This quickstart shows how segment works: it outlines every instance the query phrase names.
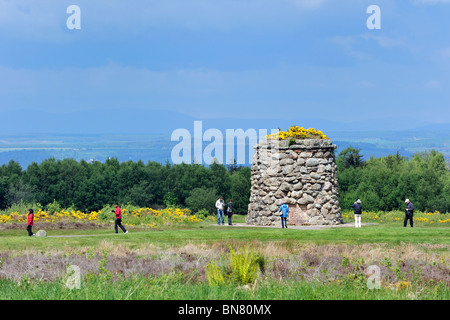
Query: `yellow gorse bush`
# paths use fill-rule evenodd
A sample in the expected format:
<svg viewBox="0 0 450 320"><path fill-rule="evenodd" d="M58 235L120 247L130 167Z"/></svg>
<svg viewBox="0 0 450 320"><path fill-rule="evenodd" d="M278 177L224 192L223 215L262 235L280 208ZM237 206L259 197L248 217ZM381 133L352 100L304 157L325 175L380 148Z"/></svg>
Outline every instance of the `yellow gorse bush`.
<svg viewBox="0 0 450 320"><path fill-rule="evenodd" d="M194 215L192 215L190 209L168 208L158 210L150 208L141 208L130 210L124 208L121 215L129 221L127 225L141 225L153 228L157 227L156 223L148 220L156 219L167 224L183 222L193 223L203 221ZM34 214L34 222L42 221L54 223L55 222L64 221L87 222L93 222L101 220L102 211L94 211L87 213L77 210L61 210L50 215L45 211L41 209ZM20 214L17 212L12 212L9 214L0 214L0 223L25 223L27 220L28 214ZM106 213L111 214L110 219L114 217L113 213Z"/></svg>
<svg viewBox="0 0 450 320"><path fill-rule="evenodd" d="M368 222L368 221L377 222L394 222L403 221L405 213L401 211L381 212L362 211L362 220ZM439 219L446 215L438 211L432 212L425 212L416 211L414 214L414 222L426 224L431 224L436 223L440 224L446 223L450 223L450 219ZM347 212L342 213L342 217L346 219L354 219L354 213L350 211L345 211Z"/></svg>
<svg viewBox="0 0 450 320"><path fill-rule="evenodd" d="M0 223L6 223L11 220L11 215L2 214L4 215L0 215Z"/></svg>
<svg viewBox="0 0 450 320"><path fill-rule="evenodd" d="M322 139L326 141L327 137L322 131L312 128L306 129L302 127L296 126L291 126L288 131L281 131L266 136L266 140L274 140L297 139Z"/></svg>

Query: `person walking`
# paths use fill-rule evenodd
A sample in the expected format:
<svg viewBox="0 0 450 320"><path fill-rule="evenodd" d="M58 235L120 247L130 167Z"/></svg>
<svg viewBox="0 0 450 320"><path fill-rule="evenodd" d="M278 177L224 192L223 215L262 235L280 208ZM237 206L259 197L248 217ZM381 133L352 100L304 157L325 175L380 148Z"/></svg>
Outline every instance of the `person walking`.
<svg viewBox="0 0 450 320"><path fill-rule="evenodd" d="M413 218L414 206L412 202L408 199L405 200L406 206L405 212L404 227L408 226L407 225L408 220L410 220L410 226L413 227Z"/></svg>
<svg viewBox="0 0 450 320"><path fill-rule="evenodd" d="M113 212L115 212L115 225L114 227L116 235L118 232L118 228L119 226L124 233L128 233L128 232L121 223L122 222L121 215L121 208L120 208L118 203L115 204L116 210L114 211L113 209Z"/></svg>
<svg viewBox="0 0 450 320"><path fill-rule="evenodd" d="M232 218L233 212L232 203L232 199L229 199L229 201L227 207L228 224L228 225L232 225Z"/></svg>
<svg viewBox="0 0 450 320"><path fill-rule="evenodd" d="M361 201L359 198L352 206L352 207L354 211L355 222L355 226L356 228L360 228L361 226L361 220L362 208Z"/></svg>
<svg viewBox="0 0 450 320"><path fill-rule="evenodd" d="M223 197L219 197L221 198L215 202L217 203L215 205L217 209L217 221L219 226L220 224L220 217L222 221L222 225L224 225L224 211L225 203L223 199Z"/></svg>
<svg viewBox="0 0 450 320"><path fill-rule="evenodd" d="M278 211L279 212L281 212L281 220L282 228L287 228L287 213L289 212L289 208L287 204L285 203L283 203L280 207Z"/></svg>
<svg viewBox="0 0 450 320"><path fill-rule="evenodd" d="M28 235L30 236L34 236L33 231L32 233L32 229L34 222L34 214L33 209L29 209L28 212L27 227Z"/></svg>

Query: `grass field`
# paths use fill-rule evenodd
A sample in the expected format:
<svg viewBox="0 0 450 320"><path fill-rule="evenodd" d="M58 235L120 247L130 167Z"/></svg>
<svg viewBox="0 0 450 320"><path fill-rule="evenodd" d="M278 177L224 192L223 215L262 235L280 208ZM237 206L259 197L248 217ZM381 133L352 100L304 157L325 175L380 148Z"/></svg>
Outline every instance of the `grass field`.
<svg viewBox="0 0 450 320"><path fill-rule="evenodd" d="M325 228L318 230L307 230L217 225L214 216L201 220L181 220L128 225L129 234L115 234L109 220L101 221L103 227L86 229L79 223L72 228L70 222L62 228L50 228L51 223L37 221L34 232L45 226L48 237L28 237L24 225L7 222L0 225L0 280L1 299L75 299L100 300L109 299L232 300L263 300L358 299L407 300L411 299L446 300L450 298L450 228L445 215L430 214L422 220L419 214L414 228L403 228L403 221L399 221L394 213L369 213L363 217L363 222L377 223L360 228L346 227ZM69 288L66 281L74 275L67 270L71 265L79 268L80 289ZM245 216L233 216L233 223L243 224ZM351 214L344 214L344 221L352 223ZM137 217L130 214L128 222ZM376 273L368 272L375 266Z"/></svg>

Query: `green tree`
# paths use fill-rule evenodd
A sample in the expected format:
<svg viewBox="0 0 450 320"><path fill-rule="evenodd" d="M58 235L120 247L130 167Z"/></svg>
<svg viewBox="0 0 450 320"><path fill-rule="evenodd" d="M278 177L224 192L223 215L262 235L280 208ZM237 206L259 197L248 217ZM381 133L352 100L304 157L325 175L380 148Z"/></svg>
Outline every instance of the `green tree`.
<svg viewBox="0 0 450 320"><path fill-rule="evenodd" d="M214 212L215 208L215 203L219 197L215 189L213 188L208 188L203 187L199 188L196 188L191 191L189 195L186 199L186 204L188 208L192 210L194 213L199 211L203 209L207 210L210 213Z"/></svg>
<svg viewBox="0 0 450 320"><path fill-rule="evenodd" d="M360 155L360 149L354 148L350 146L339 153L337 160L336 159L338 167L346 168L353 167L360 167L364 166L365 162L362 155Z"/></svg>
<svg viewBox="0 0 450 320"><path fill-rule="evenodd" d="M233 209L235 213L248 213L248 206L250 198L251 184L251 169L248 167L244 167L232 173L231 180L231 197L233 200Z"/></svg>
<svg viewBox="0 0 450 320"><path fill-rule="evenodd" d="M231 189L231 178L230 174L225 165L214 162L210 166L210 187L214 187L217 191L218 195L224 197L224 199L231 197L230 187Z"/></svg>
<svg viewBox="0 0 450 320"><path fill-rule="evenodd" d="M125 195L124 199L122 201L125 203L130 203L136 206L143 207L151 207L151 205L155 203L155 195L151 193L150 183L147 181L141 181L140 183L136 184L128 190L128 191Z"/></svg>
<svg viewBox="0 0 450 320"><path fill-rule="evenodd" d="M30 203L34 201L34 191L33 187L25 183L21 180L18 180L18 181L12 184L10 184L9 188L6 194L6 204L9 206L22 202L23 203Z"/></svg>
<svg viewBox="0 0 450 320"><path fill-rule="evenodd" d="M1 175L1 171L0 174L0 210L3 210L7 208L8 206L7 195L8 187L8 183L7 178Z"/></svg>
<svg viewBox="0 0 450 320"><path fill-rule="evenodd" d="M178 199L176 195L172 192L167 192L164 197L164 200L163 200L165 207L174 207L178 206Z"/></svg>

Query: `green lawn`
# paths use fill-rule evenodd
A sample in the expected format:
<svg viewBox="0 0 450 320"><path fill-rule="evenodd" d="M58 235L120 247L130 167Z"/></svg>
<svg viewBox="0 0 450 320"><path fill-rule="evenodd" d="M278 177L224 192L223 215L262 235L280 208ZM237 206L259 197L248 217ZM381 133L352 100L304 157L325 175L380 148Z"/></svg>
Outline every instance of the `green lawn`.
<svg viewBox="0 0 450 320"><path fill-rule="evenodd" d="M0 278L0 290L4 299L220 299L267 299L449 299L450 288L445 280L448 270L450 239L450 229L447 224L418 224L413 228L404 228L401 221L381 223L360 228L346 227L325 228L320 230L307 230L216 225L214 217L198 223L186 223L148 228L128 226L130 232L115 234L112 225L104 229L86 230L47 230L49 237L28 237L25 230L1 230L0 235L0 271L7 258L20 260L20 256L53 257L51 261L63 261L64 257L76 256L89 262L88 253L97 254L93 276L84 275L82 289L77 291L67 290L61 277L47 282L31 277L24 282ZM218 286L212 286L208 283L204 268L212 260L216 261L223 272L227 272L228 246L243 248L248 245L253 246L266 267L252 290L246 290L242 283L227 282ZM129 259L125 268L130 268L143 257L150 260L144 265L155 263L174 265L164 273L145 276L138 274L124 276L124 271L105 281L104 273L109 274L108 268L121 267L122 254L112 248L120 248ZM377 291L367 290L365 271L370 263L383 267L383 288ZM244 223L245 216L235 216L233 223ZM406 283L406 289L392 290L402 281ZM100 256L106 250L105 264L102 268ZM40 228L36 225L35 232Z"/></svg>
<svg viewBox="0 0 450 320"><path fill-rule="evenodd" d="M366 226L359 228L346 227L326 228L319 230L304 230L254 227L218 226L209 221L196 224L162 227L156 229L152 228L128 227L130 232L126 234L115 234L112 227L108 229L84 230L49 230L46 238L27 237L26 230L8 230L0 232L0 251L15 250L30 248L41 249L95 245L105 240L126 245L141 245L147 243L152 243L162 245L182 245L189 242L208 243L220 241L239 241L243 242L254 241L291 241L303 243L330 244L348 244L381 243L396 245L403 243L418 244L422 243L437 244L450 244L450 228L443 226L423 227L405 228L400 224L394 224L390 223ZM52 237L55 236L78 236L83 234L83 237Z"/></svg>
<svg viewBox="0 0 450 320"><path fill-rule="evenodd" d="M119 243L123 246L135 247L150 243L160 246L180 246L190 243L239 242L244 243L254 241L268 242L279 241L285 241L302 244L311 243L322 245L329 244L343 244L354 245L366 243L384 243L394 245L400 245L404 243L419 244L450 244L450 228L409 228L376 226L367 227L360 229L346 228L318 230L269 229L244 227L226 227L206 226L181 229L155 230L135 230L131 229L129 234L115 234L109 230L82 231L78 230L49 231L49 236L56 235L85 235L81 237L48 237L44 238L28 237L24 231L9 231L0 233L0 251L14 251L28 249L37 249L41 250L74 247L94 246L106 240L113 244Z"/></svg>

